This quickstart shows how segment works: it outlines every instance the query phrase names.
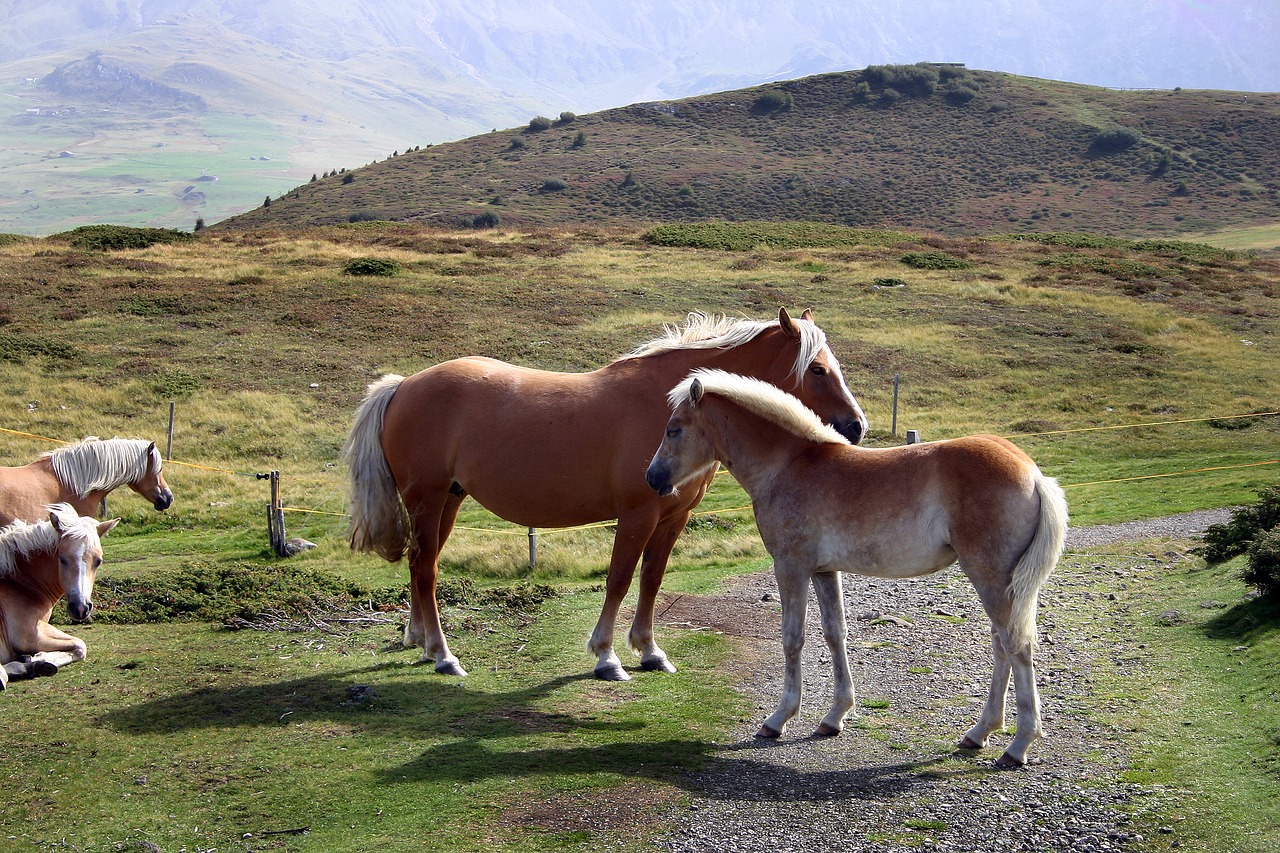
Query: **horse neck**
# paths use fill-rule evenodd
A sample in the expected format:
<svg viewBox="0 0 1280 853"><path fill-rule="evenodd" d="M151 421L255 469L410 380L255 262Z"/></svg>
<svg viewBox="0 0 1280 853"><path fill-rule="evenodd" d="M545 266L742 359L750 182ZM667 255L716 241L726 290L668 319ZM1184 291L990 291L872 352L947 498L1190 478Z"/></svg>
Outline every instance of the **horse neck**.
<svg viewBox="0 0 1280 853"><path fill-rule="evenodd" d="M61 577L56 545L52 550L41 550L32 552L24 557L17 557L13 571L0 577L25 590L31 596L51 606L66 593Z"/></svg>
<svg viewBox="0 0 1280 853"><path fill-rule="evenodd" d="M733 347L718 349L680 348L632 360L658 369L663 375L663 381L670 379L664 393L695 369L702 368L719 369L727 372L762 379L790 391L794 384L792 374L796 357L795 345L787 345L788 340L780 329L766 329L752 339Z"/></svg>
<svg viewBox="0 0 1280 853"><path fill-rule="evenodd" d="M707 407L703 417L709 427L708 431L716 448L717 459L724 465L753 500L768 488L768 484L788 467L793 459L812 443L770 420L725 399L708 395L699 405Z"/></svg>

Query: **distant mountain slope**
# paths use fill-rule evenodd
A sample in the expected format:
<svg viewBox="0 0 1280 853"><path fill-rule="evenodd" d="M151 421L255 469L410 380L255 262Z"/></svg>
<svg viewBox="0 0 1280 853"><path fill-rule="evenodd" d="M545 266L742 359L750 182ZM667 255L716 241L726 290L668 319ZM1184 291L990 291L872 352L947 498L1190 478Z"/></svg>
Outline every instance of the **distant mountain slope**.
<svg viewBox="0 0 1280 853"><path fill-rule="evenodd" d="M1280 96L1196 91L1122 92L955 67L883 66L676 101L650 102L503 131L405 153L363 168L327 174L226 222L225 227L299 226L379 219L465 224L541 225L706 219L814 220L852 225L895 225L958 233L1022 230L1077 230L1129 235L1197 231L1280 220Z"/></svg>
<svg viewBox="0 0 1280 853"><path fill-rule="evenodd" d="M1230 4L1127 0L1100 5L1078 0L971 0L965 4L908 0L651 0L635 4L589 0L268 0L0 0L0 231L45 233L95 221L190 227L198 216L212 222L250 207L316 172L368 163L391 152L519 125L538 113L591 112L634 102L673 99L880 63L950 60L1037 77L1113 86L1280 91L1280 17L1272 0L1242 0ZM37 83L69 63L83 63L95 51L105 65L204 104L204 111L177 109L140 98L101 103L81 89L52 89Z"/></svg>

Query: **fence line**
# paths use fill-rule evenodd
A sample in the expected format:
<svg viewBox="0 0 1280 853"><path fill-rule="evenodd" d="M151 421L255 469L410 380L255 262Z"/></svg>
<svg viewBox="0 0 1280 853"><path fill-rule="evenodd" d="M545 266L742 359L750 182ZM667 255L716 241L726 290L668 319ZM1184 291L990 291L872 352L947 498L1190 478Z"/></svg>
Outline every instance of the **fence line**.
<svg viewBox="0 0 1280 853"><path fill-rule="evenodd" d="M289 512L349 518L348 513L283 506L280 472L244 472L226 468L167 458L165 464L216 473L270 480L272 493L268 505L268 533L273 549L281 556L286 556L283 550L284 534L283 513ZM1055 430L1041 432L1011 434L1005 438L1026 438L1098 431L1106 431L1267 417L1280 415L1280 411L1241 414ZM1064 483L1062 488L1070 488L1162 478L1280 464L1280 458L1263 461L1224 466L1214 466L1175 472L1125 477L1077 483ZM616 524L616 519L576 526L546 530L508 530L459 526L453 529L474 532L529 537L531 561L535 552L535 536L611 527ZM0 427L0 433L57 444L75 443L33 433ZM741 512L753 509L750 505L726 509L693 512L690 517ZM291 478L303 482L330 482L324 478ZM910 430L908 439L919 438L917 431ZM170 424L171 430L173 413L171 405ZM729 473L723 469L718 473Z"/></svg>

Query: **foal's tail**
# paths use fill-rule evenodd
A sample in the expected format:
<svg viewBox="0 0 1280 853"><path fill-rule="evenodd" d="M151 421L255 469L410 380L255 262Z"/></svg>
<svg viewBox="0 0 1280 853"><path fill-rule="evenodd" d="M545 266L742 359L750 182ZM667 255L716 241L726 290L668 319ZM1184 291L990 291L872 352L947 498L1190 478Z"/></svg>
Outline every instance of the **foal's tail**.
<svg viewBox="0 0 1280 853"><path fill-rule="evenodd" d="M408 545L409 520L381 446L381 435L386 408L403 380L403 376L388 374L369 385L366 396L356 411L355 419L343 449L343 456L348 465L351 488L348 536L352 549L364 552L375 552L391 562L401 559Z"/></svg>
<svg viewBox="0 0 1280 853"><path fill-rule="evenodd" d="M1063 550L1068 523L1068 511L1063 491L1055 479L1047 477L1036 470L1036 492L1040 502L1039 520L1033 539L1015 567L1009 587L1009 592L1012 599L1012 611L1008 629L1011 652L1034 648L1036 637L1036 619L1039 591L1055 566Z"/></svg>

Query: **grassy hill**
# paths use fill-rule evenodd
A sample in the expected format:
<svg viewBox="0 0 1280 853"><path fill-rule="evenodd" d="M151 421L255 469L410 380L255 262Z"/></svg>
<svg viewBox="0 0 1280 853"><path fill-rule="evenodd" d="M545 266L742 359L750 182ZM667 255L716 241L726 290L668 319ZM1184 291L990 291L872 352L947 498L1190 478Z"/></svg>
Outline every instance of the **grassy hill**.
<svg viewBox="0 0 1280 853"><path fill-rule="evenodd" d="M1280 95L1200 91L1117 91L955 67L883 66L682 100L640 104L584 116L536 117L526 126L405 152L362 168L335 170L223 223L222 227L302 226L379 219L449 226L595 224L706 220L808 220L856 226L914 227L954 234L1074 230L1133 236L1162 235L1271 224L1280 217Z"/></svg>

